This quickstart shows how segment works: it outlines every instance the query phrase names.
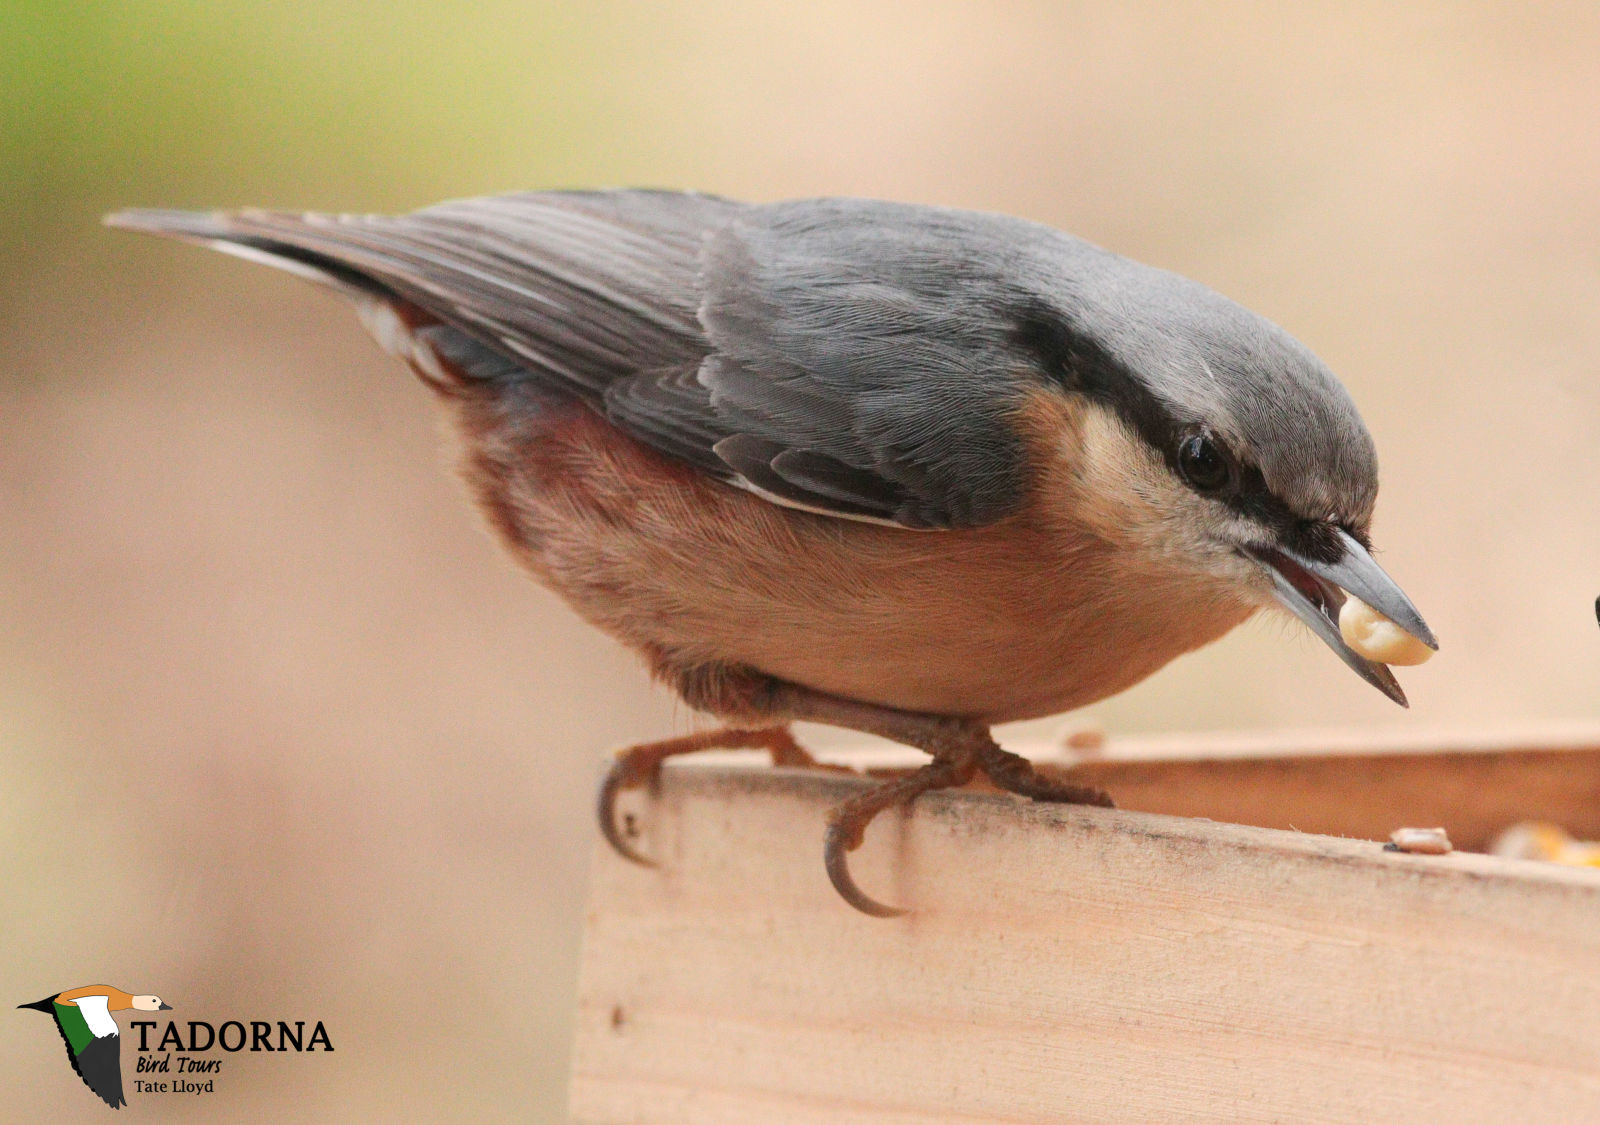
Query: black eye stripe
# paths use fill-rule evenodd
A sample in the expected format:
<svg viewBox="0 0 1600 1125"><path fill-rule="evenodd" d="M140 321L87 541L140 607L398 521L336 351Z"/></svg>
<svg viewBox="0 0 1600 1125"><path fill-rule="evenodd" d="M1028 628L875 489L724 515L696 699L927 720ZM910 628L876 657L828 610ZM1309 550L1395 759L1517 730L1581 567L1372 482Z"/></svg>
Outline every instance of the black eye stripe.
<svg viewBox="0 0 1600 1125"><path fill-rule="evenodd" d="M1041 302L1032 299L1017 315L1015 339L1020 349L1034 360L1040 372L1055 385L1104 405L1122 419L1177 472L1176 451L1185 430L1148 388L1090 337L1074 331L1060 315Z"/></svg>
<svg viewBox="0 0 1600 1125"><path fill-rule="evenodd" d="M1047 381L1069 392L1081 395L1110 408L1181 478L1179 451L1185 439L1195 434L1193 426L1178 420L1147 386L1088 335L1076 331L1060 312L1035 296L1020 297L1014 317L1014 342ZM1330 524L1299 515L1271 491L1258 468L1218 442L1219 449L1232 461L1232 486L1219 492L1205 493L1240 515L1268 527L1282 543L1313 559L1332 561L1342 552ZM1366 533L1343 523L1343 529L1365 545Z"/></svg>

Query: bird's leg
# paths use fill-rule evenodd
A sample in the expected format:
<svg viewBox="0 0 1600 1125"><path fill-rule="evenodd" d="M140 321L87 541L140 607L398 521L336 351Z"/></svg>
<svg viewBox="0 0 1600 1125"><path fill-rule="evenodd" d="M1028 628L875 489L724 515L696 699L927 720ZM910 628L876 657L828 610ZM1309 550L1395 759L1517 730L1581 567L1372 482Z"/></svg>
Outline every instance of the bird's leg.
<svg viewBox="0 0 1600 1125"><path fill-rule="evenodd" d="M621 755L602 789L600 800L602 828L616 850L636 862L649 863L625 841L613 822L616 792L651 778L665 757L713 747L765 747L772 752L775 764L812 764L809 756L794 743L786 724L792 721L814 721L878 736L928 752L934 760L912 774L888 780L840 804L830 813L824 851L825 867L835 889L852 906L872 916L891 917L904 912L875 901L857 886L848 868L848 853L859 847L870 822L885 809L908 804L924 792L964 785L981 771L999 788L1040 800L1110 806L1110 799L1099 790L1054 781L1038 774L1027 760L998 747L986 725L973 719L904 711L836 696L736 667L716 665L684 668L657 667L691 706L752 728L719 731L638 747Z"/></svg>
<svg viewBox="0 0 1600 1125"><path fill-rule="evenodd" d="M671 757L709 749L766 749L774 766L813 767L819 765L795 740L785 724L751 729L720 728L677 738L637 745L618 751L598 793L597 812L603 836L622 857L645 866L656 866L653 861L636 850L615 815L617 798L622 791L653 783L663 762Z"/></svg>
<svg viewBox="0 0 1600 1125"><path fill-rule="evenodd" d="M795 740L787 725L767 729L764 733L769 733L773 736L760 747L768 750L772 766L779 767L809 769L822 769L829 768L820 763Z"/></svg>
<svg viewBox="0 0 1600 1125"><path fill-rule="evenodd" d="M796 685L772 684L769 694L774 710L790 718L821 722L877 735L929 752L935 760L912 774L886 782L843 803L831 813L825 841L825 865L832 885L851 906L876 917L893 917L905 911L876 902L859 889L848 868L847 855L861 845L868 824L879 813L893 806L907 804L926 791L965 785L980 770L999 788L1038 800L1111 806L1110 797L1096 789L1055 781L1038 774L1027 760L998 746L986 725L972 719L907 712L831 696Z"/></svg>

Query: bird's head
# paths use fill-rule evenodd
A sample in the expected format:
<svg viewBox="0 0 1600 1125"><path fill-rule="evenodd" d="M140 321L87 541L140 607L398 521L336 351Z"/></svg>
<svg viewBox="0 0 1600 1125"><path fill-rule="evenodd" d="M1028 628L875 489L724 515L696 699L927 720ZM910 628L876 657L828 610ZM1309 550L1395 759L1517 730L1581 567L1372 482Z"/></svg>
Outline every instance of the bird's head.
<svg viewBox="0 0 1600 1125"><path fill-rule="evenodd" d="M1411 601L1373 559L1369 534L1378 487L1377 460L1372 440L1345 388L1313 354L1281 329L1197 283L1108 256L1108 276L1071 302L1033 306L1021 319L1021 338L1075 406L1072 479L1063 490L1074 516L1140 559L1141 566L1198 579L1197 596L1286 609L1305 623L1357 673L1402 706L1406 698L1388 667L1359 653L1340 635L1340 610L1352 594L1432 650L1437 642Z"/></svg>
<svg viewBox="0 0 1600 1125"><path fill-rule="evenodd" d="M172 1006L162 1001L159 996L151 995L134 995L130 1002L133 1009L144 1011L172 1010Z"/></svg>

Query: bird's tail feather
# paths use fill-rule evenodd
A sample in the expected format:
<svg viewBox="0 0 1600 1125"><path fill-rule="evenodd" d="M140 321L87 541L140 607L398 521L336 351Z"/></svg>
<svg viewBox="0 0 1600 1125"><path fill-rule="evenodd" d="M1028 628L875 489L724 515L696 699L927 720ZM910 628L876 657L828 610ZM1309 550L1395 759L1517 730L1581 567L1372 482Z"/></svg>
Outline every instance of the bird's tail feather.
<svg viewBox="0 0 1600 1125"><path fill-rule="evenodd" d="M32 1009L47 1013L53 1014L54 1008L54 995L35 1002L17 1005L19 1009Z"/></svg>
<svg viewBox="0 0 1600 1125"><path fill-rule="evenodd" d="M374 279L326 256L285 242L240 230L233 215L225 212L208 212L162 209L129 209L106 215L103 222L111 228L168 237L205 246L252 261L274 267L337 290L350 297L390 296L389 290Z"/></svg>
<svg viewBox="0 0 1600 1125"><path fill-rule="evenodd" d="M204 246L291 273L337 291L353 301L360 320L385 350L405 361L428 384L447 394L452 387L503 380L523 373L520 365L448 324L442 322L382 280L328 255L261 232L262 224L314 225L321 216L282 216L253 210L235 213L133 208L105 216L104 223L112 228L169 237Z"/></svg>

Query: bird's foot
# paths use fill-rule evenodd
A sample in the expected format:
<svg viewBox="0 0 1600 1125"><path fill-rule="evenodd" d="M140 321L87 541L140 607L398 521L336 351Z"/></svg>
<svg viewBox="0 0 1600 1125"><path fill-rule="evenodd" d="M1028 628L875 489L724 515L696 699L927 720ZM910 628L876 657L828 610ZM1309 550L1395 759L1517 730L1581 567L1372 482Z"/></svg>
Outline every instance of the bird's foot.
<svg viewBox="0 0 1600 1125"><path fill-rule="evenodd" d="M622 857L643 866L656 866L655 861L639 852L632 841L637 832L617 815L617 800L622 791L655 784L662 764L668 758L709 749L763 749L768 751L774 766L797 768L832 768L817 762L794 738L786 724L754 729L721 728L691 735L633 746L618 751L598 793L597 810L602 835Z"/></svg>
<svg viewBox="0 0 1600 1125"><path fill-rule="evenodd" d="M896 805L907 805L923 792L965 785L980 772L999 788L1034 800L1114 807L1111 797L1099 789L1067 783L1041 775L1027 759L999 747L985 726L975 722L929 717L918 741L906 740L936 755L932 762L911 774L890 780L839 805L830 816L825 842L825 866L832 885L850 906L876 917L895 917L907 912L878 902L860 890L848 868L848 853L859 847L868 824L881 812ZM909 733L903 725L900 734Z"/></svg>
<svg viewBox="0 0 1600 1125"><path fill-rule="evenodd" d="M897 805L907 805L922 793L966 784L977 770L977 760L973 749L960 749L938 758L910 774L884 782L836 806L830 814L825 839L824 857L827 874L833 886L849 905L871 916L888 918L903 915L906 911L877 902L860 889L849 870L847 854L861 846L867 826L880 812Z"/></svg>
<svg viewBox="0 0 1600 1125"><path fill-rule="evenodd" d="M975 719L900 710L832 695L741 667L713 666L658 669L695 708L739 721L770 719L775 724L758 729L727 729L638 747L620 754L600 793L600 820L607 839L624 857L649 865L651 861L638 853L614 822L617 792L651 781L665 757L716 747L756 747L768 749L775 765L815 767L820 765L795 743L786 724L791 721L812 721L882 737L926 752L933 760L913 773L887 779L837 806L829 815L824 852L826 871L833 886L849 905L875 917L893 917L906 912L873 900L854 882L847 856L861 845L869 823L885 809L907 805L924 792L966 785L980 771L1001 789L1038 800L1111 806L1111 798L1097 789L1065 783L1039 774L1029 761L996 745L988 727Z"/></svg>
<svg viewBox="0 0 1600 1125"><path fill-rule="evenodd" d="M1101 789L1068 783L1041 773L1025 758L1002 748L990 738L985 738L977 753L978 768L1000 789L1039 801L1088 805L1111 808L1116 806L1110 796Z"/></svg>

